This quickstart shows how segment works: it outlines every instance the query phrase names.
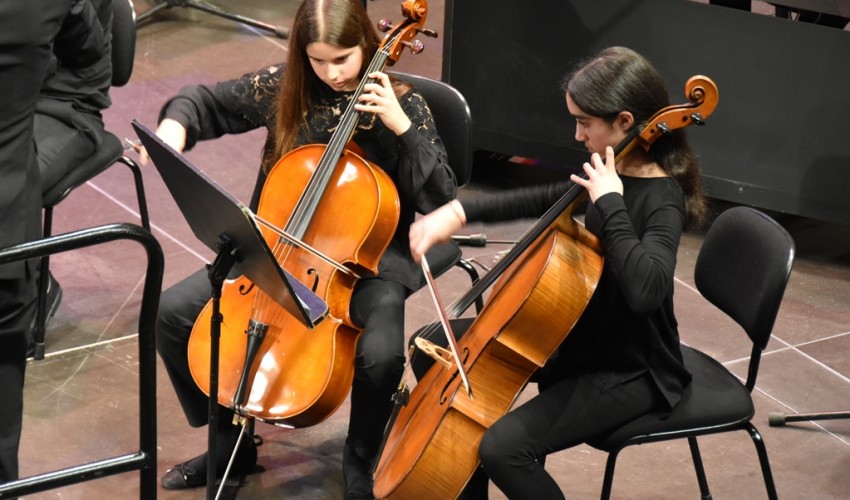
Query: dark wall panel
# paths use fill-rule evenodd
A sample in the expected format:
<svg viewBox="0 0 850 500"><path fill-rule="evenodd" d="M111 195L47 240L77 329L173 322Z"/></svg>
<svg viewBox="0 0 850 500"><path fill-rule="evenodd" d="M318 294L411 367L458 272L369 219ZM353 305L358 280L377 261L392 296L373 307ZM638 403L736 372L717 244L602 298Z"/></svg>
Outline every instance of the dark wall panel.
<svg viewBox="0 0 850 500"><path fill-rule="evenodd" d="M475 124L475 145L482 149L575 167L587 156L574 139L574 122L568 115L559 79L576 62L610 45L627 45L648 57L666 78L673 103L685 103L684 84L691 75L704 74L716 81L721 99L707 126L687 132L702 160L710 194L715 198L846 224L850 219L850 150L850 32L694 2L671 0L447 0L443 77L468 97Z"/></svg>

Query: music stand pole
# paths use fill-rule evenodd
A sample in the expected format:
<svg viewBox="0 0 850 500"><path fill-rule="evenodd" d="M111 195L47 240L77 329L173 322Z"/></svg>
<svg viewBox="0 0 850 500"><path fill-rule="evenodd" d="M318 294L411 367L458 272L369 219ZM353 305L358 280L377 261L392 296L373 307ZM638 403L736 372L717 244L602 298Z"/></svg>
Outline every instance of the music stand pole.
<svg viewBox="0 0 850 500"><path fill-rule="evenodd" d="M224 281L236 261L235 254L231 241L226 236L222 236L218 248L218 255L210 266L208 276L212 289L212 310L210 330L210 357L208 435L207 468L207 500L215 500L217 438L218 422L218 391L219 353L222 318L220 312L220 300Z"/></svg>

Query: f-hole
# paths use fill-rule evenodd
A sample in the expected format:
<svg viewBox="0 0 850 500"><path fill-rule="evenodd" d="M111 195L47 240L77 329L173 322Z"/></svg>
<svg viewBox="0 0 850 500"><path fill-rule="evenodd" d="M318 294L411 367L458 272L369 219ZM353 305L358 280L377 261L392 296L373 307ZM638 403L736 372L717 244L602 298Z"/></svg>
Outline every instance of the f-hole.
<svg viewBox="0 0 850 500"><path fill-rule="evenodd" d="M454 380L458 377L460 371L455 370L450 378L445 385L441 392L440 399L440 405L445 404L448 398L447 393L449 388L452 384ZM462 355L462 364L465 366L469 356L469 348L464 348Z"/></svg>
<svg viewBox="0 0 850 500"><path fill-rule="evenodd" d="M317 290L319 282L319 276L318 272L315 268L311 268L307 270L307 275L314 275L314 281L311 287L311 290L315 293Z"/></svg>

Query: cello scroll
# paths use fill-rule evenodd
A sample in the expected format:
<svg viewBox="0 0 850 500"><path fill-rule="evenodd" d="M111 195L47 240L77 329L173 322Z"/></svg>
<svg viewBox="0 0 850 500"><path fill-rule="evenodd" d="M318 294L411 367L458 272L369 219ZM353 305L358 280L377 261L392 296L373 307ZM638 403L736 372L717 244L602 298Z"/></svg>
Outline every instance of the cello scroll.
<svg viewBox="0 0 850 500"><path fill-rule="evenodd" d="M383 32L389 32L382 43L382 48L388 55L387 64L392 64L398 61L404 48L409 48L413 54L418 54L424 49L424 45L418 40L414 39L417 33L421 33L427 36L436 37L436 32L423 28L427 15L428 6L425 0L404 0L401 6L405 20L395 28L388 20L383 20L378 23L378 28Z"/></svg>
<svg viewBox="0 0 850 500"><path fill-rule="evenodd" d="M700 75L695 75L688 79L685 85L685 96L690 102L684 104L669 106L658 111L642 125L636 141L644 150L648 151L650 147L660 136L671 132L676 129L686 127L693 124L703 125L705 121L713 112L717 105L719 96L717 86L710 78Z"/></svg>

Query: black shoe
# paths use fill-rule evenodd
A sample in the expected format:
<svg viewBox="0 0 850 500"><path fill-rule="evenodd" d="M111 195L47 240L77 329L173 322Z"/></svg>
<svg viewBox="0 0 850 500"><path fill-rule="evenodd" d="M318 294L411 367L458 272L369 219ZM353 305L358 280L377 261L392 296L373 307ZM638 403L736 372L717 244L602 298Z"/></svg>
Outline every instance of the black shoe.
<svg viewBox="0 0 850 500"><path fill-rule="evenodd" d="M354 449L355 448L346 444L343 451L343 457L342 466L345 488L345 500L365 500L374 499L372 491L371 461L361 458Z"/></svg>
<svg viewBox="0 0 850 500"><path fill-rule="evenodd" d="M184 463L177 465L165 473L161 479L162 486L167 489L185 489L206 486L207 482L207 454L205 453ZM253 439L249 439L246 443L241 444L229 473L234 476L243 476L258 471L257 462L257 445ZM219 479L224 475L230 456L231 450L220 451L216 454L216 475Z"/></svg>

